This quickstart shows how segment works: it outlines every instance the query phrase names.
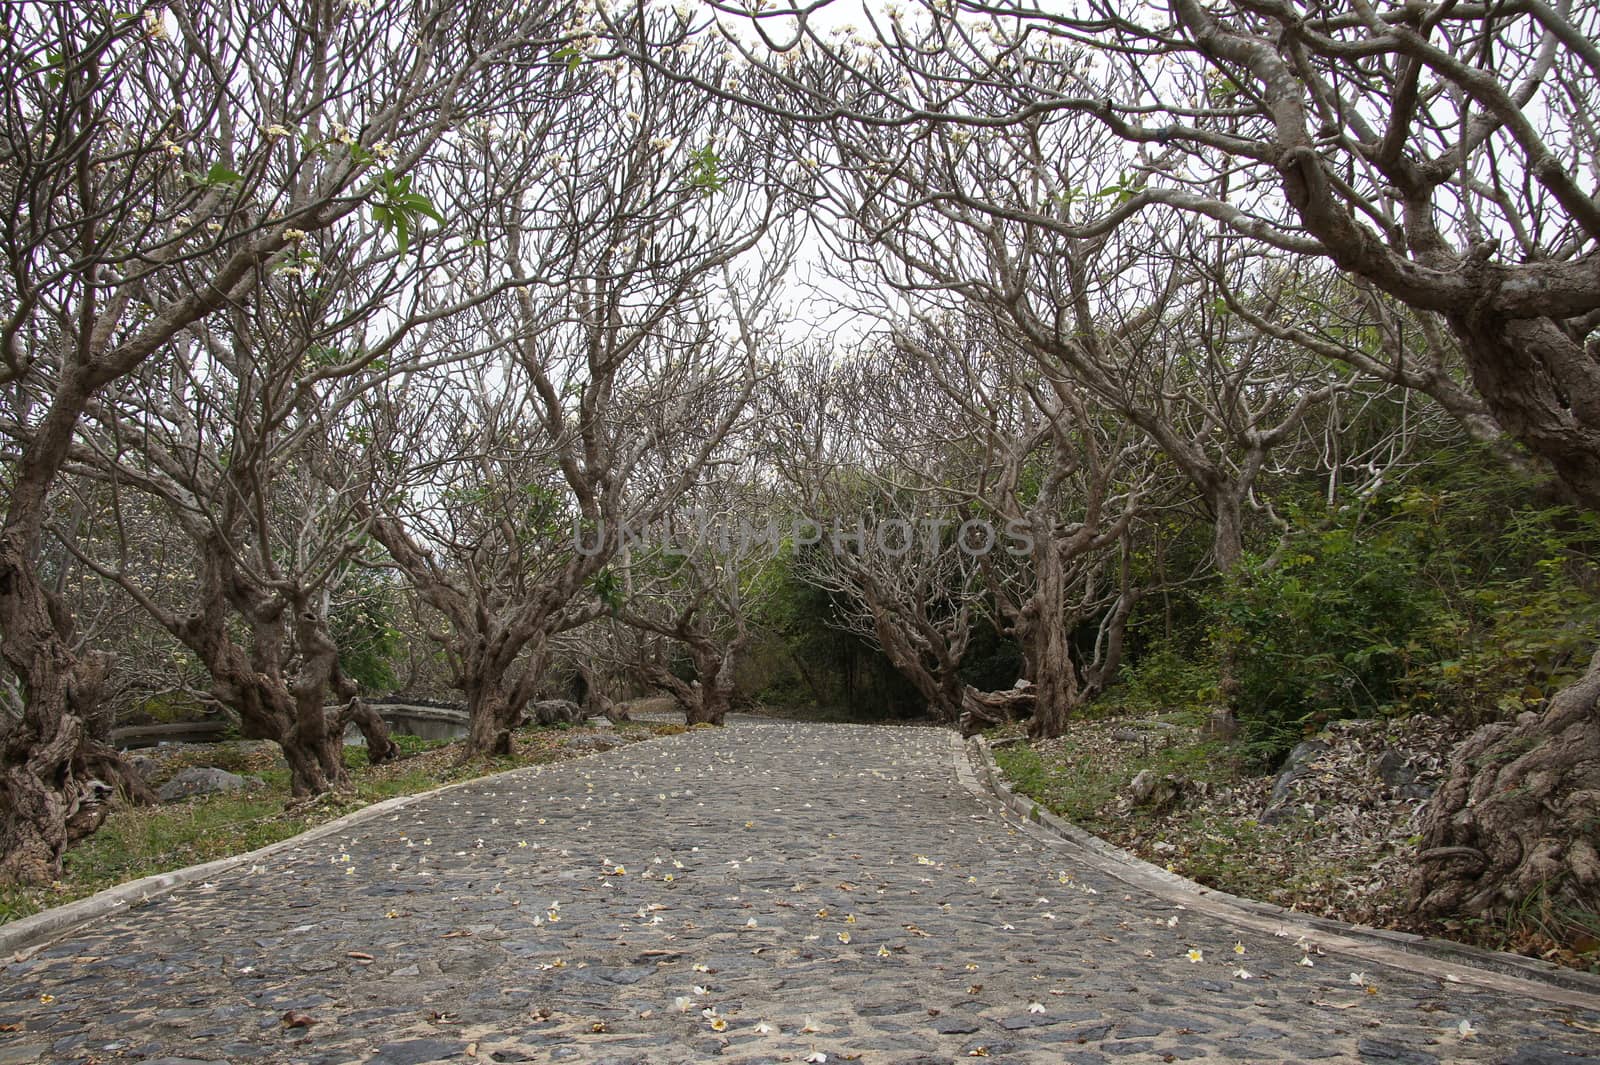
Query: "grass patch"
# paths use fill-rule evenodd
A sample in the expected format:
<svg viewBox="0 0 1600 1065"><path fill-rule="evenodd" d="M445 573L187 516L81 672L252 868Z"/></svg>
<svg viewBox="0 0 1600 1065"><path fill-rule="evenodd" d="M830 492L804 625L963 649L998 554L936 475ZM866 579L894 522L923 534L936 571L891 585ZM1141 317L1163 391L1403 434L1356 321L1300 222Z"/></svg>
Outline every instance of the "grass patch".
<svg viewBox="0 0 1600 1065"><path fill-rule="evenodd" d="M1181 728L1165 729L1159 724L1118 722L1119 729L1141 733L1141 739L1104 743L1104 729L1077 733L1046 743L1038 749L1024 744L994 749L994 760L1015 790L1033 799L1058 816L1093 831L1125 824L1128 816L1112 808L1137 774L1147 769L1161 776L1176 774L1196 783L1223 784L1238 777L1240 770L1235 757L1223 744L1198 740Z"/></svg>
<svg viewBox="0 0 1600 1065"><path fill-rule="evenodd" d="M1014 790L1034 800L1053 813L1073 823L1088 827L1096 821L1100 810L1115 799L1123 774L1092 764L1075 764L1069 761L1048 760L1029 746L1015 746L995 750L993 757Z"/></svg>
<svg viewBox="0 0 1600 1065"><path fill-rule="evenodd" d="M289 771L274 745L236 742L179 748L163 759L158 781L188 766L211 766L259 778L262 784L247 789L152 807L124 807L112 811L100 829L66 854L62 879L42 888L0 887L0 923L11 921L127 881L246 852L275 843L370 804L509 769L570 759L591 752L563 745L569 737L590 733L632 742L670 731L662 726L637 721L609 729L531 727L517 732L514 757L461 761L461 742L430 741L408 736L395 736L403 752L400 760L375 767L368 764L365 747L346 747L344 760L351 771L352 787L308 804L290 804Z"/></svg>

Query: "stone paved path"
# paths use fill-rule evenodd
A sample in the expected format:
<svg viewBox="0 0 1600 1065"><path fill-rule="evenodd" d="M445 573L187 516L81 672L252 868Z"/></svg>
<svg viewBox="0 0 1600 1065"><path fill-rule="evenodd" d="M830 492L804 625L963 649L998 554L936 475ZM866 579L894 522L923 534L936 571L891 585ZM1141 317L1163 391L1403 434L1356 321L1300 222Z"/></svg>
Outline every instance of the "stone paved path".
<svg viewBox="0 0 1600 1065"><path fill-rule="evenodd" d="M363 825L350 835L296 846L263 868L243 869L92 925L0 974L0 1062L216 1061L413 1063L439 1061L630 1063L815 1061L911 1064L990 1058L1008 1062L1299 1061L1567 1063L1600 1051L1600 1016L1304 951L1291 938L1241 932L1077 866L980 803L957 780L950 734L933 730L769 724L690 734L474 783Z"/></svg>

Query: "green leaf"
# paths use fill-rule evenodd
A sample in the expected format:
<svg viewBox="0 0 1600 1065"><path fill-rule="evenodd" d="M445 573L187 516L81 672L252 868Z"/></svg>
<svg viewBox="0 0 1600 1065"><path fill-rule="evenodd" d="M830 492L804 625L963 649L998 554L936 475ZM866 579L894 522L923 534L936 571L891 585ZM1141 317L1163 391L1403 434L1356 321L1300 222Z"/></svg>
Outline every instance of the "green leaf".
<svg viewBox="0 0 1600 1065"><path fill-rule="evenodd" d="M726 178L720 171L721 160L713 147L707 145L690 153L691 166L688 181L691 187L698 189L708 197L725 188Z"/></svg>
<svg viewBox="0 0 1600 1065"><path fill-rule="evenodd" d="M209 168L201 182L205 186L211 188L227 187L242 184L244 180L243 175L233 170L221 162L216 162Z"/></svg>
<svg viewBox="0 0 1600 1065"><path fill-rule="evenodd" d="M427 196L411 190L411 175L395 175L392 171L385 170L375 191L375 198L370 207L372 219L376 225L395 236L399 252L403 256L409 248L411 234L420 227L420 221L425 217L443 225L445 219Z"/></svg>

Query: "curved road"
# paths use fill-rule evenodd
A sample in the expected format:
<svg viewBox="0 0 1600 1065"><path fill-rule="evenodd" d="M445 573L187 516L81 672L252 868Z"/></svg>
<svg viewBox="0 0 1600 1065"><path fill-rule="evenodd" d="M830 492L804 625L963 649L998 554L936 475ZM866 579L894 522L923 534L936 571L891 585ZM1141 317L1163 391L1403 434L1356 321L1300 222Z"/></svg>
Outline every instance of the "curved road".
<svg viewBox="0 0 1600 1065"><path fill-rule="evenodd" d="M679 736L473 783L366 822L346 835L298 844L267 861L106 918L0 972L0 1061L408 1063L450 1061L622 1063L840 1061L905 1065L987 1058L1013 1062L1292 1061L1571 1063L1600 1052L1600 1014L1317 953L1315 945L1239 928L1125 886L1010 823L962 786L950 734L932 729L756 724Z"/></svg>

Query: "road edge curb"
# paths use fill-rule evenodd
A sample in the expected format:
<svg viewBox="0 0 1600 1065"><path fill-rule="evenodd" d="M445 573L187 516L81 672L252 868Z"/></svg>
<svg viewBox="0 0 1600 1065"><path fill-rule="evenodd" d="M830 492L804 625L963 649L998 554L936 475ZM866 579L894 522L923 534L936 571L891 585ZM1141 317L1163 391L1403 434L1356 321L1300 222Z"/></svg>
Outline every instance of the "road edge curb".
<svg viewBox="0 0 1600 1065"><path fill-rule="evenodd" d="M1407 969L1425 976L1454 976L1460 983L1537 996L1586 1009L1600 1010L1600 978L1531 958L1403 932L1362 926L1304 913L1210 888L1153 864L1058 817L1032 799L1014 792L1003 780L986 740L980 735L965 741L951 732L958 776L973 794L993 800L1042 837L1071 847L1096 869L1127 884L1256 929L1271 924L1302 933L1330 950Z"/></svg>

